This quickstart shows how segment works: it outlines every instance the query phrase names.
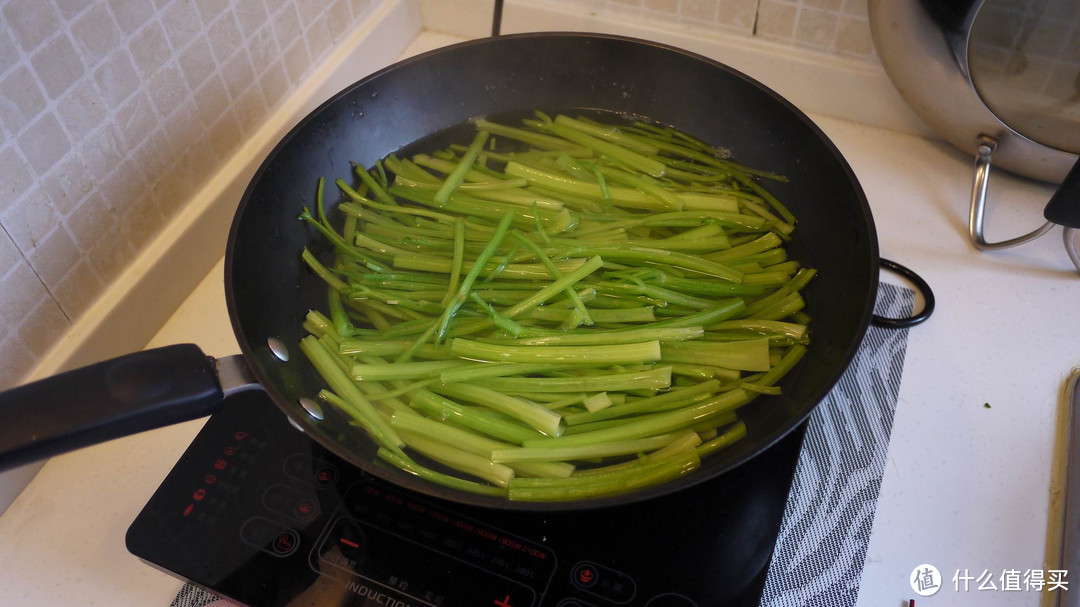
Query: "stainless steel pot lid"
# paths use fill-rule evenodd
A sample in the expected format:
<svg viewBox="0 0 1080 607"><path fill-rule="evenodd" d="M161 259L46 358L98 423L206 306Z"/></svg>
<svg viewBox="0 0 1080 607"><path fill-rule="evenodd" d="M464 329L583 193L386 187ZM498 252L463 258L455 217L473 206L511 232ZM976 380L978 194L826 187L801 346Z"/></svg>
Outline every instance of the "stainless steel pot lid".
<svg viewBox="0 0 1080 607"><path fill-rule="evenodd" d="M991 2L1016 9L1001 8L984 15L987 43L978 46L992 46L991 40L1019 40L1019 26L1027 22L1033 23L1032 34L1043 31L1038 24L1065 14L1071 32L1076 29L1075 21L1080 18L1080 2L1071 0L869 0L870 27L881 61L888 75L913 110L941 137L961 149L976 154L981 144L980 134L996 141L993 152L995 166L1046 182L1061 183L1079 156L1051 145L1045 145L1015 129L990 109L974 85L968 58L972 28L981 7ZM1029 78L1046 71L1041 52L1036 57L1032 50L1041 50L1048 36L1028 36ZM1037 132L1005 112L1003 117L1022 129ZM991 51L997 57L1006 57L1008 50ZM1047 74L1060 74L1065 68L1056 67ZM992 70L978 67L980 81L984 69L990 74ZM1007 59L998 65L1008 66Z"/></svg>
<svg viewBox="0 0 1080 607"><path fill-rule="evenodd" d="M1066 227L1062 236L1069 256L1080 273L1080 170L1075 170L1080 152L1080 2L1069 0L869 0L871 29L884 69L914 111L941 136L959 148L976 154L969 216L969 238L979 250L1013 247L1048 233L1056 223ZM1018 174L1062 185L1043 211L1049 222L1027 234L1001 242L987 242L983 230L991 163Z"/></svg>
<svg viewBox="0 0 1080 607"><path fill-rule="evenodd" d="M1019 3L1014 0L987 0L977 9L969 34L967 48L967 66L976 92L989 109L1006 125L1029 139L1065 152L1080 154L1080 2L1055 0Z"/></svg>

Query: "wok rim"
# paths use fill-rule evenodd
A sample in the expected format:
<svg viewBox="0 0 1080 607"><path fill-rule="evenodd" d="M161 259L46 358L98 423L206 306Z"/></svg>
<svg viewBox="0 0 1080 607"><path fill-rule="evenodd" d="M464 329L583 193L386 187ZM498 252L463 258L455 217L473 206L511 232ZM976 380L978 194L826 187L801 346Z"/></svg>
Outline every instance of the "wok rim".
<svg viewBox="0 0 1080 607"><path fill-rule="evenodd" d="M256 170L244 191L233 217L229 232L224 260L224 283L226 304L232 328L240 347L243 360L269 397L296 427L349 464L390 484L415 491L429 498L448 500L460 504L504 510L548 512L591 510L631 504L674 493L715 479L751 460L783 439L809 418L847 370L864 341L871 321L878 291L880 258L876 228L870 206L862 186L850 165L833 142L804 112L771 88L742 72L715 59L669 44L627 36L598 33L553 31L504 35L493 38L479 38L441 47L395 62L360 79L339 91L312 110L281 137ZM521 502L451 490L413 476L391 476L378 460L366 460L328 435L306 415L300 415L296 406L283 395L269 386L273 385L253 349L261 346L251 341L241 326L234 289L235 281L234 269L236 240L246 211L262 175L287 145L340 99L388 73L426 60L430 57L474 46L499 43L503 40L542 39L567 38L611 40L652 47L705 63L741 80L770 97L796 118L829 152L850 185L862 215L861 227L866 235L871 272L868 293L852 338L832 375L800 411L766 435L754 449L730 464L705 470L699 469L672 481L630 493L592 499L551 502Z"/></svg>

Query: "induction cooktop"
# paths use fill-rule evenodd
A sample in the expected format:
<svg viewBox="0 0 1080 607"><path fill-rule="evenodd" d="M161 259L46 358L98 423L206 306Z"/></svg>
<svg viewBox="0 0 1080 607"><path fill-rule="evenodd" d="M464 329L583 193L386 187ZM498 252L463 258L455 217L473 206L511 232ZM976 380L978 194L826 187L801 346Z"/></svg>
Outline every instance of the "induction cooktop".
<svg viewBox="0 0 1080 607"><path fill-rule="evenodd" d="M354 468L297 430L263 392L245 392L230 397L222 411L212 416L128 530L127 549L147 563L237 603L260 607L316 605L415 607L586 607L623 606L670 607L757 606L785 507L804 432L803 426L751 461L726 474L672 494L622 506L572 512L531 512L491 510L438 500L396 487Z"/></svg>

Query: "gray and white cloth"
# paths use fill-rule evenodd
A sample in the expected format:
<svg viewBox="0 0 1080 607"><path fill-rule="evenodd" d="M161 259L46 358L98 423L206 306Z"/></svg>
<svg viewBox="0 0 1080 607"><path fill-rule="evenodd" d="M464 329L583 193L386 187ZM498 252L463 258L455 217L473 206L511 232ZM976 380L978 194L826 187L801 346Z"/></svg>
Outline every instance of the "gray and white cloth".
<svg viewBox="0 0 1080 607"><path fill-rule="evenodd" d="M856 603L887 454L907 346L907 331L870 327L850 367L810 418L760 603L761 607L850 607ZM910 314L914 304L914 291L882 282L879 289L875 312L886 317L902 317ZM217 596L186 584L169 607L204 607L220 600Z"/></svg>
<svg viewBox="0 0 1080 607"><path fill-rule="evenodd" d="M170 604L170 607L204 607L218 601L221 601L220 597L206 591L190 584L185 584Z"/></svg>
<svg viewBox="0 0 1080 607"><path fill-rule="evenodd" d="M907 347L907 329L888 329L871 326L851 365L810 419L760 603L762 607L844 607L855 606L886 459ZM902 317L911 314L914 302L913 290L881 283L875 311L885 317Z"/></svg>

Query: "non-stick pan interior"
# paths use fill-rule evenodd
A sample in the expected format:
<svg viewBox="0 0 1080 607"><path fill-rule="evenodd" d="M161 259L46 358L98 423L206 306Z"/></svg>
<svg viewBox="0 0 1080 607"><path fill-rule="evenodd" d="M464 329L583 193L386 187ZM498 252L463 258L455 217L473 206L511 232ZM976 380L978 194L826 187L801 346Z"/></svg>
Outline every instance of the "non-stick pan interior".
<svg viewBox="0 0 1080 607"><path fill-rule="evenodd" d="M353 85L313 112L280 143L255 176L244 197L233 226L226 259L226 291L231 318L247 360L276 402L310 434L352 463L399 484L440 497L501 508L548 509L601 506L654 496L723 473L775 442L805 418L845 370L865 333L877 287L877 243L870 211L853 173L835 148L811 122L782 98L745 76L708 59L662 45L598 35L535 34L479 40L429 53L390 67ZM365 166L421 137L480 115L593 108L636 115L675 127L730 151L735 160L789 177L789 184L765 183L798 217L796 239L788 246L790 255L821 273L806 291L813 335L809 354L783 384L784 396L759 399L744 411L749 435L733 447L705 458L702 469L676 482L633 495L573 504L523 504L465 494L428 484L374 462L374 447L327 408L324 421L316 420L297 405L299 397L315 395L322 385L297 348L307 310L325 307L326 285L301 266L300 253L305 246L329 261L332 252L314 232L296 218L303 206L313 206L318 177L328 179L328 203L338 199L333 179L351 180L352 162ZM282 340L293 354L287 363L274 358L265 343L272 336Z"/></svg>

